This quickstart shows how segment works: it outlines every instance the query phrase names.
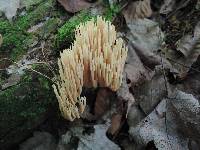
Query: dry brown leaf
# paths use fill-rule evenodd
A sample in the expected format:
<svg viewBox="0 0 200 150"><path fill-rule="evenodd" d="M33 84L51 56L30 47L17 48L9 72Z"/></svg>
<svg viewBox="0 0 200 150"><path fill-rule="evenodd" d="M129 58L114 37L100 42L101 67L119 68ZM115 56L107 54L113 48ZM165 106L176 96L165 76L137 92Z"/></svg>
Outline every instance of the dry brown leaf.
<svg viewBox="0 0 200 150"><path fill-rule="evenodd" d="M197 60L200 55L200 21L196 26L193 35L187 35L182 38L179 42L179 47L177 48L178 52L182 54L182 57L178 56L168 56L168 58L173 64L175 68L179 70L179 76L182 80L183 79L187 76L189 70L195 70L190 68L192 67L192 66Z"/></svg>
<svg viewBox="0 0 200 150"><path fill-rule="evenodd" d="M156 67L159 66L167 67L167 68L171 67L169 62L163 58L160 57L156 52L160 47L162 42L163 36L162 32L158 25L154 22L148 19L138 19L138 20L129 24L128 25L129 28L131 32L126 34L126 38L128 42L129 40L128 47L128 52L127 59L125 65L122 85L121 86L117 93L119 99L124 101L127 102L127 112L126 114L127 116L131 107L135 102L134 96L133 95L131 91L134 91L138 84L142 83L147 80L150 80L155 72L154 69L160 67Z"/></svg>
<svg viewBox="0 0 200 150"><path fill-rule="evenodd" d="M127 23L131 23L134 19L150 17L152 14L152 12L150 4L150 0L145 0L141 1L130 1L128 5L126 6L122 12L125 18Z"/></svg>
<svg viewBox="0 0 200 150"><path fill-rule="evenodd" d="M131 43L132 46L139 57L144 66L145 66L153 70L154 68L155 70L155 67L160 65L164 65L164 67L169 68L171 67L171 65L167 60L163 58L161 60L161 56L152 52L151 52L147 49L143 48L142 45L140 45L136 43Z"/></svg>
<svg viewBox="0 0 200 150"><path fill-rule="evenodd" d="M122 125L122 115L120 114L114 114L112 117L111 121L111 125L108 130L107 132L112 135L116 135L120 129Z"/></svg>
<svg viewBox="0 0 200 150"><path fill-rule="evenodd" d="M134 97L130 91L130 88L134 87L134 86L139 84L147 80L151 79L152 76L150 71L145 67L146 64L146 62L144 66L143 58L143 56L145 60L152 60L147 62L151 62L148 67L154 69L152 68L156 66L154 65L160 65L160 59L154 61L154 59L150 57L151 58L147 58L150 56L146 54L144 50L143 55L145 56L139 55L137 54L135 49L136 49L131 42L129 42L128 47L128 51L127 60L124 69L123 80L122 84L120 88L117 92L118 98L122 100L127 102L127 109L126 116L127 116L130 110L130 109L135 102L135 98ZM137 49L137 51L143 51L143 49L139 48L141 49ZM155 57L154 54L153 57Z"/></svg>
<svg viewBox="0 0 200 150"><path fill-rule="evenodd" d="M108 109L109 111L110 101L109 97L110 97L112 93L109 89L103 88L102 88L98 91L95 103L94 112L94 113L97 118L102 116Z"/></svg>
<svg viewBox="0 0 200 150"><path fill-rule="evenodd" d="M129 85L129 87L134 84L138 84L136 83L141 82L148 77L147 71L144 66L141 60L138 56L137 53L136 53L134 48L130 42L128 48L129 49L127 59L127 63L125 64L125 68L124 70L126 74L127 82Z"/></svg>
<svg viewBox="0 0 200 150"><path fill-rule="evenodd" d="M65 9L66 10L69 12L74 13L84 9L88 8L93 4L91 3L90 3L84 0L58 0L58 1Z"/></svg>

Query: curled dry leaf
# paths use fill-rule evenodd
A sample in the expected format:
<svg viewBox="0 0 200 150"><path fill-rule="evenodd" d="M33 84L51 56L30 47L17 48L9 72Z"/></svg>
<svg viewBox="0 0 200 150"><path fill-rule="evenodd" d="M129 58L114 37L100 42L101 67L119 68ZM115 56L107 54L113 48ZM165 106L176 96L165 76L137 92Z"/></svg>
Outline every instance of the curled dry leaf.
<svg viewBox="0 0 200 150"><path fill-rule="evenodd" d="M180 41L179 47L177 49L182 55L182 57L177 58L173 56L169 56L169 60L171 60L173 59L172 63L176 63L174 65L176 69L178 69L180 73L180 78L184 79L186 75L187 76L188 71L190 70L192 66L197 60L200 55L200 21L196 26L194 31L194 35L187 35L183 37Z"/></svg>
<svg viewBox="0 0 200 150"><path fill-rule="evenodd" d="M144 0L142 1L130 1L128 5L124 8L123 12L122 12L125 18L127 23L131 23L134 19L150 17L152 14L152 12L150 4L150 0Z"/></svg>
<svg viewBox="0 0 200 150"><path fill-rule="evenodd" d="M115 114L112 116L111 125L109 128L107 132L112 135L116 135L120 129L122 125L122 115L120 114Z"/></svg>
<svg viewBox="0 0 200 150"><path fill-rule="evenodd" d="M58 0L58 1L65 9L66 10L69 12L74 13L84 9L88 8L93 4L91 3L90 3L85 0Z"/></svg>
<svg viewBox="0 0 200 150"><path fill-rule="evenodd" d="M128 47L129 51L128 49L127 63L125 65L124 72L125 70L127 81L125 82L127 82L129 87L133 84L137 84L138 82L142 82L143 80L147 78L148 74L147 75L147 71L144 66L142 62L135 51L135 50L130 42Z"/></svg>

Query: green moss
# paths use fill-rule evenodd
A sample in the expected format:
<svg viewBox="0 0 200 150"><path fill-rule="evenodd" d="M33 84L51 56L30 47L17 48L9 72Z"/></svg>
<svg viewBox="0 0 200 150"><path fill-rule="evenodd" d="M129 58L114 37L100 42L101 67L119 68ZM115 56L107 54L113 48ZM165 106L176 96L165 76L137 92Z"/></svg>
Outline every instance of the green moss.
<svg viewBox="0 0 200 150"><path fill-rule="evenodd" d="M21 117L20 113L25 113L26 111L27 118L32 119L28 117L30 117L35 113L34 117L35 116L39 113L41 113L41 110L45 110L45 108L48 104L52 102L52 98L54 98L53 93L53 92L50 87L51 87L51 83L46 78L39 76L36 77L38 78L33 77L31 74L27 74L22 77L22 78L21 82L17 85L10 88L4 91L1 91L0 94L1 99L0 100L0 105L1 113L9 114L13 112L13 115L18 115L16 116ZM42 109L37 109L40 108ZM30 116L29 114L30 111Z"/></svg>
<svg viewBox="0 0 200 150"><path fill-rule="evenodd" d="M0 131L0 138L4 138L2 136L8 133L9 133L9 131L22 126L26 123L33 120L37 119L39 117L47 111L51 105L55 105L56 100L55 96L51 87L51 83L46 79L40 76L33 74L28 74L28 73L23 76L21 81L19 84L0 92L0 128L5 130Z"/></svg>
<svg viewBox="0 0 200 150"><path fill-rule="evenodd" d="M104 18L107 20L112 21L115 16L120 12L120 6L116 4L111 7L108 7L104 14Z"/></svg>
<svg viewBox="0 0 200 150"><path fill-rule="evenodd" d="M39 4L33 11L27 12L27 14L23 16L20 17L12 23L11 23L8 21L0 21L0 33L2 34L3 38L3 43L1 47L0 48L0 54L2 53L10 58L15 61L19 59L20 57L24 55L27 50L32 43L30 42L34 42L35 37L34 37L32 33L29 33L27 32L28 28L29 28L39 22L45 20L45 16L49 15L50 12L54 2L54 0L49 0ZM51 22L49 23L52 23L52 20L50 19Z"/></svg>
<svg viewBox="0 0 200 150"><path fill-rule="evenodd" d="M50 18L50 19L46 21L42 27L37 31L37 35L43 38L43 39L47 39L50 35L51 33L55 33L57 29L61 22L62 21L58 18Z"/></svg>
<svg viewBox="0 0 200 150"><path fill-rule="evenodd" d="M66 42L67 43L71 43L74 39L74 31L76 27L77 26L81 23L83 23L91 19L93 16L87 12L86 11L82 11L81 13L69 19L63 26L58 29L57 40L58 44L57 46L59 47Z"/></svg>
<svg viewBox="0 0 200 150"><path fill-rule="evenodd" d="M20 1L22 6L25 6L27 10L31 9L33 7L38 4L42 2L44 0L22 0Z"/></svg>
<svg viewBox="0 0 200 150"><path fill-rule="evenodd" d="M19 84L0 92L0 128L4 130L0 130L0 147L5 144L10 142L11 143L15 141L13 140L18 140L13 138L13 136L17 136L21 135L21 131L22 129L24 133L31 132L28 130L35 128L35 125L39 123L37 119L41 120L41 117L43 117L49 108L51 106L55 105L56 99L51 87L51 83L46 79L42 77L35 74L28 74L24 75L20 83Z"/></svg>
<svg viewBox="0 0 200 150"><path fill-rule="evenodd" d="M0 33L2 34L3 38L3 43L1 47L0 48L0 53L5 53L9 55L13 60L19 56L19 54L24 54L25 50L27 47L26 41L30 39L31 37L31 35L29 33L25 32L22 31L17 29L16 26L7 21L1 21L0 24Z"/></svg>
<svg viewBox="0 0 200 150"><path fill-rule="evenodd" d="M89 20L93 18L96 18L96 16L92 15L89 12L83 11L77 15L69 19L63 26L58 29L57 40L57 48L59 48L69 44L69 43L73 42L74 38L74 32L76 27L81 23L87 22ZM103 17L107 20L112 21L113 17L115 17L118 12L119 14L120 8L120 6L118 5L114 5L111 9L109 6L103 15Z"/></svg>
<svg viewBox="0 0 200 150"><path fill-rule="evenodd" d="M53 6L53 2L54 1L50 0L49 1L41 3L35 10L27 13L27 15L22 16L18 19L17 20L15 24L16 24L16 27L20 30L26 30L33 25L40 21L42 21L46 18L44 17L47 16L50 12Z"/></svg>

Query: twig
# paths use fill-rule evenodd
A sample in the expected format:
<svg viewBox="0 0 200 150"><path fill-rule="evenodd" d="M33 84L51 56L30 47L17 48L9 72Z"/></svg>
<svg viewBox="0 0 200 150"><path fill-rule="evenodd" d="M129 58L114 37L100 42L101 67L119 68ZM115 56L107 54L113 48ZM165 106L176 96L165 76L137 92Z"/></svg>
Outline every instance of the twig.
<svg viewBox="0 0 200 150"><path fill-rule="evenodd" d="M43 74L42 73L35 70L31 68L28 69L46 78L50 80L54 83L54 81L49 77Z"/></svg>
<svg viewBox="0 0 200 150"><path fill-rule="evenodd" d="M28 70L30 70L48 79L54 83L54 82L51 78L46 75L42 74L42 73L31 68L28 68ZM22 67L25 65L21 65L17 63L9 58L2 58L1 60L0 58L0 62L4 60L9 60L10 61L18 67ZM47 63L45 62L37 62L35 63L31 63L34 64L46 64L47 66ZM32 64L28 64L26 65L30 65Z"/></svg>

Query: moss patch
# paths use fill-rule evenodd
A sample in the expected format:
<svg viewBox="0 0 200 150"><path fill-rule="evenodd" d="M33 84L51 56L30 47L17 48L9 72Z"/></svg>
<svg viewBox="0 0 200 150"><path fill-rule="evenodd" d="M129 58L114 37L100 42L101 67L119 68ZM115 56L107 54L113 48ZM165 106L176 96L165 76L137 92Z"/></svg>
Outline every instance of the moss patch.
<svg viewBox="0 0 200 150"><path fill-rule="evenodd" d="M58 29L58 33L56 39L57 37L57 45L56 45L58 49L68 46L69 44L73 42L74 38L74 32L76 28L80 23L84 23L88 21L93 18L97 18L89 12L87 11L83 11L79 13L71 18L67 21L66 22L63 26ZM118 5L114 5L112 8L108 7L103 15L103 17L107 20L112 21L113 17L116 16L117 12L118 14L120 10L120 6Z"/></svg>
<svg viewBox="0 0 200 150"><path fill-rule="evenodd" d="M52 8L54 5L54 0L49 0L39 4L35 9L29 11L23 16L18 17L16 21L15 19L12 24L9 21L5 20L0 22L0 33L2 34L3 38L3 43L1 47L0 48L0 54L5 55L9 57L13 60L15 61L19 59L22 55L24 55L27 50L34 40L35 37L34 37L32 33L28 33L27 30L32 26L36 24L41 21L45 21L45 17L49 15L50 15Z"/></svg>
<svg viewBox="0 0 200 150"><path fill-rule="evenodd" d="M46 79L42 77L35 74L25 74L19 84L8 89L0 92L0 128L3 130L0 130L0 147L8 147L12 145L12 144L16 144L25 138L30 134L33 129L43 122L45 117L46 113L51 105L55 105L56 99L53 92L51 87L51 83Z"/></svg>
<svg viewBox="0 0 200 150"><path fill-rule="evenodd" d="M47 16L51 11L54 5L53 4L53 0L48 0L50 1L44 2L40 4L32 11L27 12L27 15L22 16L17 19L15 23L17 28L20 30L26 30L30 27L38 22L45 20L45 16Z"/></svg>
<svg viewBox="0 0 200 150"><path fill-rule="evenodd" d="M57 40L57 47L62 47L67 45L72 42L73 42L74 38L74 31L76 27L77 26L81 23L87 22L89 20L93 17L89 12L83 11L82 12L75 16L71 18L67 21L66 22L63 26L58 29Z"/></svg>
<svg viewBox="0 0 200 150"><path fill-rule="evenodd" d="M120 12L120 6L115 4L116 5L111 6L113 7L108 7L105 12L104 14L104 18L107 20L112 21L115 16Z"/></svg>
<svg viewBox="0 0 200 150"><path fill-rule="evenodd" d="M44 39L48 39L51 34L51 33L55 33L57 29L61 22L62 21L58 18L51 18L47 20L41 28L37 31L35 35Z"/></svg>

